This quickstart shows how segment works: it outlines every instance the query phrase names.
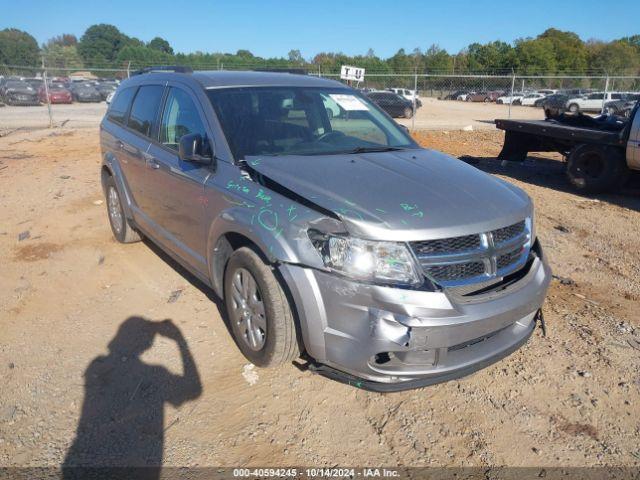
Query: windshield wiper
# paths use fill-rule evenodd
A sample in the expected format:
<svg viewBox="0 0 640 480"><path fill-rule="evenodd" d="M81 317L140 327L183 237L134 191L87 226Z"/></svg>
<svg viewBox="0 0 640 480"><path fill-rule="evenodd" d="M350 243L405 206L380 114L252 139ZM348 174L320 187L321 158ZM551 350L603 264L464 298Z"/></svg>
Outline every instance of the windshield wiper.
<svg viewBox="0 0 640 480"><path fill-rule="evenodd" d="M371 153L376 152L380 152L395 151L404 150L404 148L398 147L387 146L371 147L366 147L360 146L348 151L343 153L350 154Z"/></svg>

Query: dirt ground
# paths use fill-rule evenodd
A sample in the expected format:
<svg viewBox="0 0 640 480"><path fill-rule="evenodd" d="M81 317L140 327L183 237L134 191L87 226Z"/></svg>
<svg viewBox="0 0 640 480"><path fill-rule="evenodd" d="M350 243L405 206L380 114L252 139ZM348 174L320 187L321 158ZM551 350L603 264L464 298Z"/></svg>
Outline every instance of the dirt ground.
<svg viewBox="0 0 640 480"><path fill-rule="evenodd" d="M536 203L537 231L555 274L545 308L548 337L537 331L526 346L508 358L468 378L423 389L384 395L358 390L288 366L273 370L252 369L237 350L222 320L216 299L204 287L147 242L121 246L112 239L99 182L100 153L95 129L64 129L16 132L0 139L0 466L60 466L74 440L79 421L99 423L104 418L135 429L142 417L144 433L153 436L165 465L195 466L284 465L343 466L545 466L640 465L640 325L637 306L640 295L640 196L634 191L585 199L571 192L559 171L561 163L549 156L521 166L501 167L494 159L502 138L498 131L425 133L417 136L424 145L454 154L480 157L476 165L525 189ZM184 391L159 392L166 384L128 385L127 371L144 367L170 386L184 385ZM127 351L126 345L138 335L147 335L152 345L143 353ZM169 318L177 328L155 326L151 334L138 316L157 322ZM178 345L195 364L186 375ZM101 449L134 449L127 445L100 445Z"/></svg>

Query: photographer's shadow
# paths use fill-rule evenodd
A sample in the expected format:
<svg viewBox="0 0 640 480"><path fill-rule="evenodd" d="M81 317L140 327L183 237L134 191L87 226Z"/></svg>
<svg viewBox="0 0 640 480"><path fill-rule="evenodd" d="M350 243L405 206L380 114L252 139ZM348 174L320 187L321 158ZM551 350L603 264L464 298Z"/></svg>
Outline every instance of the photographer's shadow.
<svg viewBox="0 0 640 480"><path fill-rule="evenodd" d="M109 355L96 357L85 371L85 395L75 440L67 453L63 468L65 478L76 478L80 469L68 467L144 467L144 478L159 478L163 456L164 428L164 402L177 406L199 397L202 391L201 381L194 361L182 333L170 320L155 322L139 317L130 317L120 327L116 335L109 344ZM145 364L140 358L141 354L151 347L156 333L176 342L182 358L183 375L175 375L162 366Z"/></svg>

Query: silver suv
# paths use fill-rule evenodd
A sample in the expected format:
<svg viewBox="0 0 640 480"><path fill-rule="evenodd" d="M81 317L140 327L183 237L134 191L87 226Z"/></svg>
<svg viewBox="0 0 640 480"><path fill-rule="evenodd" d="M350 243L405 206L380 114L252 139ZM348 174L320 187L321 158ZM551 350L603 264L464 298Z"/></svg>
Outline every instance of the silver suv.
<svg viewBox="0 0 640 480"><path fill-rule="evenodd" d="M338 82L304 75L258 72L161 72L149 70L121 83L101 125L102 177L112 232L124 244L146 235L215 291L224 300L227 318L239 349L255 366L275 366L302 356L311 370L365 389L384 391L413 388L463 376L499 360L523 345L532 333L550 281L550 271L535 235L532 200L518 188L440 152L420 148L403 128L360 93Z"/></svg>

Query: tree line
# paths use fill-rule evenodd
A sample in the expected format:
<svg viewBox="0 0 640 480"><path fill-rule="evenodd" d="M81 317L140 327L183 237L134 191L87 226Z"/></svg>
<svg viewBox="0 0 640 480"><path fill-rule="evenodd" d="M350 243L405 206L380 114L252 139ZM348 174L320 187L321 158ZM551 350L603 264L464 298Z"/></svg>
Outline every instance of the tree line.
<svg viewBox="0 0 640 480"><path fill-rule="evenodd" d="M148 42L126 35L113 25L97 24L89 27L79 39L71 34L63 34L52 38L41 46L29 33L11 27L0 31L0 66L39 67L43 58L49 69L131 69L160 64L177 64L199 69L299 68L324 74L338 73L342 64L364 67L370 73L387 74L391 73L488 74L505 74L513 72L520 75L564 74L569 75L636 75L640 74L640 35L624 37L608 42L597 40L583 41L576 33L550 28L534 38L520 38L511 44L499 40L483 44L473 43L457 53L450 53L434 44L425 50L417 48L410 52L400 49L390 58L381 58L371 49L363 55L350 56L342 53L322 52L309 59L304 59L299 50L292 49L286 57L265 58L254 55L248 50L239 50L234 53L209 53L198 51L190 53L176 53L167 40L157 36Z"/></svg>

